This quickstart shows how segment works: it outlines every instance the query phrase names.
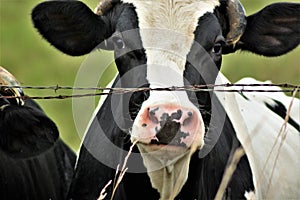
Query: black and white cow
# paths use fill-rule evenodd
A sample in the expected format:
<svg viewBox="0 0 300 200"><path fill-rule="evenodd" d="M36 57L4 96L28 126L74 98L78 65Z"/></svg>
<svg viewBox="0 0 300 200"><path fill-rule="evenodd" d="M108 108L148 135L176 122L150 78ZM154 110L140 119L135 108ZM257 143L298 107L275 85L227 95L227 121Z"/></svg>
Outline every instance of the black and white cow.
<svg viewBox="0 0 300 200"><path fill-rule="evenodd" d="M23 91L17 88L8 88L1 85L6 85L19 86L17 80L4 68L0 67L0 96L0 126L0 198L4 200L16 200L23 199L27 200L56 199L65 199L67 195L68 189L73 175L76 157L73 151L60 139L58 130L54 122L48 118L36 102L28 98L25 100L14 98L3 98L7 96L24 96Z"/></svg>
<svg viewBox="0 0 300 200"><path fill-rule="evenodd" d="M68 195L68 199L95 199L107 182L115 177L115 167L122 162L132 142L139 141L128 161L128 171L114 195L114 199L214 199L225 169L232 152L242 144L246 152L238 164L224 195L226 199L243 199L246 191L255 191L256 198L296 198L300 197L299 165L299 121L287 126L286 142L279 142L282 147L278 147L275 142L282 124L286 107L278 101L269 97L259 98L236 93L217 93L206 91L166 91L153 90L111 95L97 109L84 138L72 183ZM47 1L36 6L32 13L33 23L43 37L54 46L64 53L75 56L86 54L97 48L114 50L116 63L119 73L112 86L125 88L148 87L154 88L180 86L194 84L211 84L229 82L219 73L222 55L240 50L247 51L266 56L278 56L286 53L297 47L300 41L300 4L286 3L273 4L253 15L246 17L242 6L238 0L120 0L101 1L97 10L101 15L94 14L82 1ZM279 159L269 154L273 145L275 150L281 151ZM108 199L112 194L112 188L108 188ZM274 114L280 109L281 114Z"/></svg>

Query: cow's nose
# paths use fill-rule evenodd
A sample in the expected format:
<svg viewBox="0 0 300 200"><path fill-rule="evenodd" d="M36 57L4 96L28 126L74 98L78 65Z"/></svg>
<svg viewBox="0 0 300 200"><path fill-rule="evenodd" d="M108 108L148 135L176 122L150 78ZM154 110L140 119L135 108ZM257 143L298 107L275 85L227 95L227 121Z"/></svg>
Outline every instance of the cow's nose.
<svg viewBox="0 0 300 200"><path fill-rule="evenodd" d="M200 120L197 114L196 115L196 110L185 108L178 106L162 105L158 105L160 106L149 107L143 111L141 115L140 126L142 127L142 131L140 133L136 133L139 135L139 139L147 143L154 144L165 144L188 147L194 140L199 128L199 124Z"/></svg>

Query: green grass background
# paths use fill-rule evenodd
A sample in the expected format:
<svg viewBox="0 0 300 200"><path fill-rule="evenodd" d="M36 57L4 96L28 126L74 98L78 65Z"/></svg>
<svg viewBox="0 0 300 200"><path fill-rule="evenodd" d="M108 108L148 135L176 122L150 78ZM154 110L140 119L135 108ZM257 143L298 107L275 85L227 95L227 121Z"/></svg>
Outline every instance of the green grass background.
<svg viewBox="0 0 300 200"><path fill-rule="evenodd" d="M49 86L50 85L65 85L72 86L74 82L76 75L81 65L88 56L72 57L63 54L58 51L45 42L33 27L30 18L31 9L40 1L36 0L0 0L0 65L4 67L14 74L23 85ZM247 53L240 52L235 54L224 56L222 70L229 79L233 82L238 80L243 77L251 76L261 80L271 80L275 83L283 83L300 84L300 47L286 55L275 58L266 58ZM61 137L75 150L78 150L82 133L78 133L74 125L71 98L64 100L38 100L38 102L43 108L50 118L54 120L59 128ZM279 2L279 0L242 0L247 14L251 14L272 2ZM56 94L54 91L30 90L25 90L26 94L33 96L67 94L71 94L73 91L58 91ZM109 80L115 70L115 67L110 67L100 81L99 86L104 86ZM97 1L85 0L84 2L92 9L96 6ZM98 99L96 98L91 106L95 107ZM290 2L300 2L299 0L290 0ZM85 112L83 108L80 112ZM87 123L86 119L83 123ZM91 115L91 112L86 115ZM80 132L83 132L82 127Z"/></svg>

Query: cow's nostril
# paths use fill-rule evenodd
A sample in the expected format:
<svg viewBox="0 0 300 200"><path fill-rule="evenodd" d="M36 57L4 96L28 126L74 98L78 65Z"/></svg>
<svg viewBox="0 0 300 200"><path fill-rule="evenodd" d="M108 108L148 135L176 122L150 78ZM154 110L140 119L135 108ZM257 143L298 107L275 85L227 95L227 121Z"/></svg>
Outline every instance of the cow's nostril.
<svg viewBox="0 0 300 200"><path fill-rule="evenodd" d="M141 125L143 126L141 127L147 127L147 124L145 123Z"/></svg>
<svg viewBox="0 0 300 200"><path fill-rule="evenodd" d="M148 117L149 115L149 120L154 123L157 124L159 123L159 121L157 117L156 116L156 111L160 108L156 107L158 108L150 109L152 110L148 109L149 113L149 114Z"/></svg>
<svg viewBox="0 0 300 200"><path fill-rule="evenodd" d="M149 115L149 117L150 121L156 124L160 123L159 122L159 120L157 119L158 118L153 115Z"/></svg>
<svg viewBox="0 0 300 200"><path fill-rule="evenodd" d="M160 110L159 109L159 107L157 107L152 109L148 108L148 110L150 115L155 115L156 111Z"/></svg>
<svg viewBox="0 0 300 200"><path fill-rule="evenodd" d="M187 126L192 122L193 116L192 112L188 112L188 117L183 121L182 126Z"/></svg>

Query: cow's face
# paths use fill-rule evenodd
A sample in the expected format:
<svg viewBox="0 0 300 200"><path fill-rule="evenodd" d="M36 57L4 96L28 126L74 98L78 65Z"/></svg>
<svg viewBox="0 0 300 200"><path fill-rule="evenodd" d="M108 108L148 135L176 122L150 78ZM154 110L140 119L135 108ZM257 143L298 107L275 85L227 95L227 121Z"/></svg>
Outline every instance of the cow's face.
<svg viewBox="0 0 300 200"><path fill-rule="evenodd" d="M142 87L161 88L191 84L200 84L213 83L221 63L222 46L225 42L219 20L213 13L220 1L124 1L124 3L115 5L107 15L114 20L118 18L118 22L112 22L114 32L110 38L106 40L107 45L114 50L117 64L122 80L122 87ZM189 95L184 91L151 91L147 93L136 93L132 95L130 104L131 117L134 122L131 133L132 140L138 140L140 144L146 145L147 150L169 145L165 148L193 149L194 151L203 145L204 123L202 119L200 106L195 93ZM210 77L204 80L207 77L201 78L209 71Z"/></svg>
<svg viewBox="0 0 300 200"><path fill-rule="evenodd" d="M184 86L184 74L187 61L187 57L194 41L194 32L197 26L199 17L192 14L192 12L187 14L186 18L194 17L194 21L189 25L183 23L180 18L176 19L172 14L165 16L165 12L172 12L174 8L168 8L167 0L149 4L136 4L134 8L126 6L128 18L132 18L130 28L134 27L135 23L138 24L138 29L130 30L124 30L124 25L120 27L116 26L116 31L110 40L113 44L116 56L116 62L122 77L123 86L135 87L139 87L147 85L153 88L179 86ZM141 143L155 147L160 144L165 145L169 144L175 146L189 148L194 145L198 147L202 146L203 128L203 123L198 107L190 101L186 92L182 91L178 92L154 91L150 91L150 94L145 94L147 98L134 97L139 94L134 94L130 101L142 99L146 101L140 101L132 105L138 105L133 111L132 117L134 122L131 134L133 140L137 140ZM152 5L167 9L155 14L162 16L151 18L154 14L153 12L146 13L139 10L145 10ZM179 16L184 13L177 13ZM182 12L178 8L177 12ZM182 8L179 3L179 8Z"/></svg>
<svg viewBox="0 0 300 200"><path fill-rule="evenodd" d="M213 83L218 71L221 59L221 47L225 42L219 21L213 13L214 7L219 3L215 1L206 3L200 2L188 3L181 1L174 5L169 5L168 1L148 2L141 3L137 1L132 4L119 4L114 6L115 11L123 9L120 22L115 25L113 34L107 41L108 46L114 50L117 64L121 76L120 87L149 87L153 88L179 86L190 84L198 84ZM141 92L132 94L129 104L130 116L134 122L130 132L132 141L139 140L138 146L145 160L149 157L158 159L160 166L147 166L149 171L155 170L176 163L181 158L189 159L191 154L202 147L205 128L201 113L208 113L210 109L204 109L203 102L210 103L208 98L198 94L204 100L201 102L197 101L197 94L192 92L188 95L186 91L150 91L149 93ZM204 80L201 75L210 72L209 80ZM149 7L154 8L146 12ZM169 152L171 156L165 157Z"/></svg>

